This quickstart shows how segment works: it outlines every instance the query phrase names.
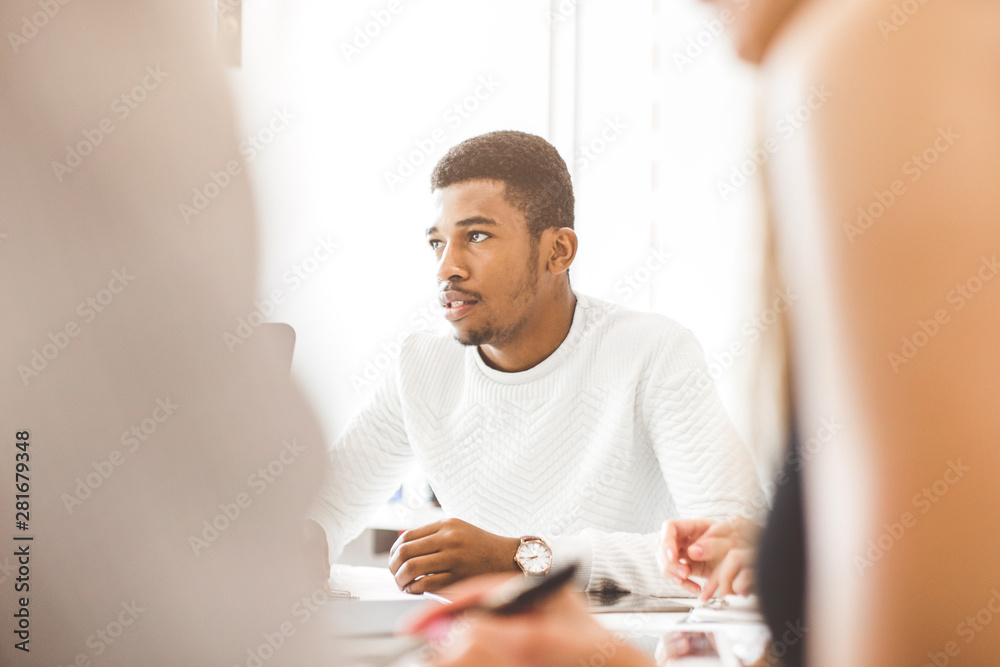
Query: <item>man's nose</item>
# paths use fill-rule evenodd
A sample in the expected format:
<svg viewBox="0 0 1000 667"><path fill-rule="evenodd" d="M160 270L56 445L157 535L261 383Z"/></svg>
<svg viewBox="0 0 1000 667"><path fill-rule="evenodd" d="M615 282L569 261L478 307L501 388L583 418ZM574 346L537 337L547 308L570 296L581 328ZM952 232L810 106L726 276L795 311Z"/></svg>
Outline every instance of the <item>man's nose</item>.
<svg viewBox="0 0 1000 667"><path fill-rule="evenodd" d="M463 252L454 245L449 243L445 247L442 252L439 262L437 274L439 282L448 282L456 280L465 280L469 275Z"/></svg>

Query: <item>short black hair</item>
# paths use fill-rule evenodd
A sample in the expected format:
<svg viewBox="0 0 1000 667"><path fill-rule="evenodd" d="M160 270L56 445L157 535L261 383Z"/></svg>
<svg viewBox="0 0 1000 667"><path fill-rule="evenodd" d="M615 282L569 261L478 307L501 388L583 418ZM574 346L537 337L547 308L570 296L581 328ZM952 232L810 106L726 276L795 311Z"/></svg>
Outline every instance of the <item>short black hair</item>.
<svg viewBox="0 0 1000 667"><path fill-rule="evenodd" d="M570 175L565 162L553 145L539 136L517 131L506 130L492 132L471 138L452 147L435 166L431 176L431 191L474 179L486 179L505 183L505 199L513 206L525 214L529 233L537 239L546 228L574 227L574 196Z"/></svg>

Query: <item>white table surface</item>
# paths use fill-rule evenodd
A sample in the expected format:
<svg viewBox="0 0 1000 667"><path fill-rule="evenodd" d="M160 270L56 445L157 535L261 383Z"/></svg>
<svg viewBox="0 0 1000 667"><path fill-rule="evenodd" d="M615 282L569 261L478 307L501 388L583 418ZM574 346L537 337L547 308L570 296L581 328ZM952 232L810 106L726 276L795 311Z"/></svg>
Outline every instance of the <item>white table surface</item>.
<svg viewBox="0 0 1000 667"><path fill-rule="evenodd" d="M594 613L594 618L602 625L612 631L618 633L627 640L640 645L651 653L659 639L666 633L677 630L699 630L715 633L723 638L725 644L742 660L749 663L762 655L768 636L765 626L759 622L733 622L723 613L715 614L722 622L688 622L688 612L646 612L640 613L618 612ZM346 590L362 601L420 601L424 596L412 595L399 591L388 568L339 565L334 565L331 571L331 587ZM672 664L695 667L694 661L683 660ZM747 600L734 601L733 608L747 607ZM692 603L691 598L669 598L679 602ZM703 610L698 616L712 617ZM428 598L427 604L435 604ZM697 664L710 664L702 661Z"/></svg>

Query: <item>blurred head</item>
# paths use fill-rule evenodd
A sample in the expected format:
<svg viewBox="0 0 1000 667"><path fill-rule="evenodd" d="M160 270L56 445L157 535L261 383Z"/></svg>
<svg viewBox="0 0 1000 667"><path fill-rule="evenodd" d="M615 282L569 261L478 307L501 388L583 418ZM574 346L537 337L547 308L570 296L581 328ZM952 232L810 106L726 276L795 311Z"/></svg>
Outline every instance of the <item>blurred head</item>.
<svg viewBox="0 0 1000 667"><path fill-rule="evenodd" d="M574 195L566 164L552 145L536 136L520 132L504 131L477 136L453 147L436 166L431 177L437 212L435 224L427 230L427 239L438 260L438 278L446 317L454 326L457 340L465 345L489 345L501 347L524 333L525 325L556 295L569 290L568 270L577 249L573 224Z"/></svg>
<svg viewBox="0 0 1000 667"><path fill-rule="evenodd" d="M728 29L738 55L743 59L753 63L760 63L766 53L779 29L795 7L801 4L802 0L702 0L713 5L720 11L727 10L732 13L734 20L728 24Z"/></svg>

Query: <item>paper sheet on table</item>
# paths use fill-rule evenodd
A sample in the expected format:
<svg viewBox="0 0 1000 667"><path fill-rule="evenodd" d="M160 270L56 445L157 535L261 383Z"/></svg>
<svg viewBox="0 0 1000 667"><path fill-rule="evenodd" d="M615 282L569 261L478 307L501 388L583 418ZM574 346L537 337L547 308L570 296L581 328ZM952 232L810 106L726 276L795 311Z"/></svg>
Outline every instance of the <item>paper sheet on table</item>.
<svg viewBox="0 0 1000 667"><path fill-rule="evenodd" d="M422 596L405 593L399 590L391 573L387 567L334 565L331 569L330 585L336 591L346 591L361 600L379 601L422 600Z"/></svg>
<svg viewBox="0 0 1000 667"><path fill-rule="evenodd" d="M376 567L335 565L331 570L330 586L335 591L345 591L351 594L351 598L334 598L324 605L324 611L328 617L331 634L340 637L362 637L381 638L392 637L402 619L412 613L421 606L435 603L420 595L412 595L399 591L391 574L387 567Z"/></svg>

